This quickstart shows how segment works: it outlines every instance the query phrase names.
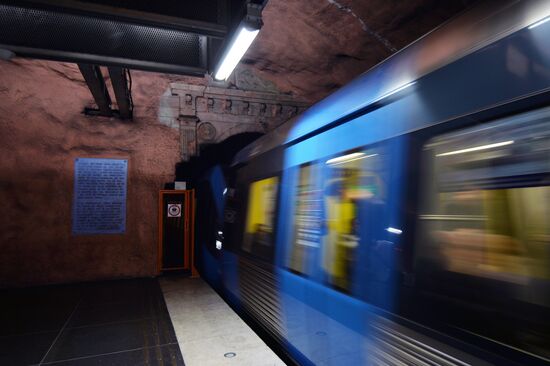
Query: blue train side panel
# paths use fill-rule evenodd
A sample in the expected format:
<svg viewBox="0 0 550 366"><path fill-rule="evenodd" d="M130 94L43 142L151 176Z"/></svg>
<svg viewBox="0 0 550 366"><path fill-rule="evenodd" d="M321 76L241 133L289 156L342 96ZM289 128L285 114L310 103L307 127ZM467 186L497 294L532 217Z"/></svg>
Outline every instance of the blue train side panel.
<svg viewBox="0 0 550 366"><path fill-rule="evenodd" d="M204 243L200 246L202 263L202 274L211 285L218 289L225 289L228 299L235 304L238 304L240 297L239 292L238 269L238 256L229 251L219 251L217 257L210 251ZM209 184L216 214L216 222L219 223L219 227L213 227L208 229L216 231L221 228L221 223L223 223L224 215L226 183L221 166L217 165L208 171L205 177Z"/></svg>
<svg viewBox="0 0 550 366"><path fill-rule="evenodd" d="M317 161L363 146L390 139L442 123L459 119L465 116L547 91L550 87L550 50L547 46L547 41L550 37L550 22L534 29L524 29L496 43L484 48L422 78L395 97L388 103L350 121L292 145L286 149L281 191L277 238L277 263L281 268L277 272L280 282L283 316L287 321L286 325L288 341L295 349L296 357L304 356L313 362L326 362L337 357L329 345L361 349L362 345L369 336L368 320L376 311L366 303L317 283L313 277L307 278L291 273L285 268L292 238L298 170L297 166ZM303 117L310 122L298 126L290 134L289 141L297 139L325 123L324 113L329 116L335 113L329 103L338 103L339 107L346 103L345 98L351 98L353 104L365 88L372 88L373 80L381 75L375 74L364 80L360 80L320 104ZM391 212L388 226L401 227L399 213L407 183L402 176L405 170L402 159L408 142L404 136L390 149L397 160L392 160L391 191L388 205ZM358 364L367 362L368 358L362 353L350 353L345 361ZM332 334L346 334L345 345L338 339L323 339L326 328L332 328ZM299 319L304 325L298 327L291 319ZM391 304L393 294L382 294L388 297ZM356 292L363 292L365 288L355 288ZM344 364L343 358L333 364ZM466 119L465 124L474 122Z"/></svg>
<svg viewBox="0 0 550 366"><path fill-rule="evenodd" d="M222 257L213 255L208 248L207 243L198 243L197 247L200 252L199 257L201 261L199 265L201 269L202 275L212 286L218 289L222 287ZM208 182L210 193L210 197L214 204L217 222L221 225L223 222L224 200L224 196L223 192L226 187L225 179L220 166L215 166L205 174L205 181ZM200 229L217 230L217 228L214 227L210 228L202 228Z"/></svg>
<svg viewBox="0 0 550 366"><path fill-rule="evenodd" d="M210 282L223 289L231 302L242 305L251 292L277 291L273 293L258 295L257 305L268 298L277 304L271 308L266 305L265 318L259 317L259 322L280 322L282 327L281 341L293 356L302 363L327 364L365 364L373 360L368 353L380 346L380 328L386 323L380 318L391 318L403 278L386 278L383 286L367 279L376 271L376 265L353 267L353 277L361 279L344 288L326 280L328 276L319 265L320 257L304 257L313 270L301 272L290 267L289 260L297 237L295 223L300 192L302 166L318 165L322 174L327 174L329 159L374 148L383 150L387 188L382 208L377 211L357 198L355 217L362 223L362 210L376 212L375 219L369 218L382 233L373 242L379 246L388 245L386 261L393 263L403 245L413 245L414 238L407 243L400 235L409 233L405 223L410 182L406 179L418 179L408 175L408 151L421 130L468 126L514 112L519 112L526 106L540 105L540 97L550 94L550 21L532 29L522 28L499 40L440 68L414 76L401 71L399 65L414 68L414 60L390 59L307 111L289 133L286 140L275 229L275 257L272 263L262 258L263 268L271 266L276 279L275 291L271 287L240 290L245 284L241 277L243 262L255 260L253 252L246 253L245 261L238 242L234 251L221 251L217 257L201 245L204 275ZM219 222L223 222L224 191L225 183L220 168L211 170L209 178ZM356 251L356 262L369 262L368 243L360 242ZM365 224L352 233L363 241L370 236ZM321 186L321 201L327 201L326 186ZM420 51L413 47L408 51L411 57ZM387 95L401 86L407 86L395 94ZM374 298L377 306L368 303Z"/></svg>
<svg viewBox="0 0 550 366"><path fill-rule="evenodd" d="M314 136L300 143L289 147L285 156L285 168L316 160L333 153L339 152L415 131L455 119L544 91L550 89L550 73L547 68L550 63L550 52L546 42L550 36L550 21L534 29L524 29L501 41L476 52L420 79L413 85L402 91L403 95L392 102L342 125ZM357 85L350 93L361 94L361 85Z"/></svg>

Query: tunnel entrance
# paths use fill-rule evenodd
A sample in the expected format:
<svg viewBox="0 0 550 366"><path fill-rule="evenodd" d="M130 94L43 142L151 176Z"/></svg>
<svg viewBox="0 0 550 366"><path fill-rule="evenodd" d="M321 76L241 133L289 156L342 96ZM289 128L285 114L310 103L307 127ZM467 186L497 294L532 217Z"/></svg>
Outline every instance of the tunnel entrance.
<svg viewBox="0 0 550 366"><path fill-rule="evenodd" d="M196 188L197 183L208 170L217 165L223 168L228 167L236 153L244 147L263 135L262 133L256 132L245 132L228 137L220 143L208 145L203 145L199 155L193 157L187 162L181 162L176 165L176 181L184 181L188 183L188 188ZM169 183L165 188L170 189L174 187L174 183Z"/></svg>

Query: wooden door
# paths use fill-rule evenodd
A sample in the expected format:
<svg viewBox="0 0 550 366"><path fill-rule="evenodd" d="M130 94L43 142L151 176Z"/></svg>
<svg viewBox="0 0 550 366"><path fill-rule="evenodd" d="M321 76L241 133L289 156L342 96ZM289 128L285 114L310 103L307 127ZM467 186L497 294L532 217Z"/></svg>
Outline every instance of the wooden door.
<svg viewBox="0 0 550 366"><path fill-rule="evenodd" d="M158 257L158 272L174 270L194 270L193 261L193 247L192 243L194 239L193 231L194 227L194 190L161 190L159 193L159 234Z"/></svg>

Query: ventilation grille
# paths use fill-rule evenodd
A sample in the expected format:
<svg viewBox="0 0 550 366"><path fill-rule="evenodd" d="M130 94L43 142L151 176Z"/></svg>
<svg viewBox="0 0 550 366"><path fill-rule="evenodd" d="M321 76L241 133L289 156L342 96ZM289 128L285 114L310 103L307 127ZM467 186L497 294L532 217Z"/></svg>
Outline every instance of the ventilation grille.
<svg viewBox="0 0 550 366"><path fill-rule="evenodd" d="M4 5L0 4L0 44L28 49L32 49L27 56L33 56L32 50L48 50L50 56L55 57L55 51L65 54L89 55L117 59L135 60L149 63L174 65L197 68L201 67L201 37L195 34L174 30L122 22L74 14L62 13L39 9L31 9L18 6Z"/></svg>
<svg viewBox="0 0 550 366"><path fill-rule="evenodd" d="M282 343L284 333L282 325L281 309L279 301L279 286L275 276L271 268L261 266L245 258L240 257L239 264L240 289L243 305L246 311L260 323L273 336Z"/></svg>

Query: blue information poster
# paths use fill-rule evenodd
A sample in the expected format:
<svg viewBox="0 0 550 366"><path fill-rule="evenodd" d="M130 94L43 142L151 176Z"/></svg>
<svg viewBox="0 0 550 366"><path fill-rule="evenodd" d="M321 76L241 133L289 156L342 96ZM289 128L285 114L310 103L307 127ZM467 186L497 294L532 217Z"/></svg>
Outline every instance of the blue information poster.
<svg viewBox="0 0 550 366"><path fill-rule="evenodd" d="M93 234L117 234L125 232L126 210L127 172L128 163L127 159L110 159L76 158L75 162L72 231L74 235Z"/></svg>

